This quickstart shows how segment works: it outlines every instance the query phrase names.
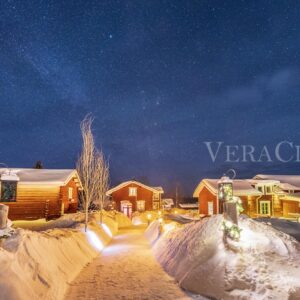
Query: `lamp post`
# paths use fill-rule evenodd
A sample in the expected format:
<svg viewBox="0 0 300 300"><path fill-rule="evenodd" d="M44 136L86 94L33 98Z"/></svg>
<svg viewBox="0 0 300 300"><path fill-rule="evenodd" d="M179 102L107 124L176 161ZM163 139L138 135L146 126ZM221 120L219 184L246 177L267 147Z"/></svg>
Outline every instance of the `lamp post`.
<svg viewBox="0 0 300 300"><path fill-rule="evenodd" d="M223 213L223 220L222 227L224 231L224 238L228 236L232 239L239 240L240 236L240 229L238 226L238 214L237 203L234 198L238 198L233 196L233 180L228 177L229 176L224 175L218 182L218 203L220 207L219 210L220 213ZM234 172L234 178L236 174L234 170L230 170Z"/></svg>
<svg viewBox="0 0 300 300"><path fill-rule="evenodd" d="M218 197L219 209L219 213L223 213L224 211L224 204L231 201L233 197L233 182L229 177L224 175L218 182Z"/></svg>
<svg viewBox="0 0 300 300"><path fill-rule="evenodd" d="M152 216L149 212L147 215L148 225L149 227L150 223Z"/></svg>

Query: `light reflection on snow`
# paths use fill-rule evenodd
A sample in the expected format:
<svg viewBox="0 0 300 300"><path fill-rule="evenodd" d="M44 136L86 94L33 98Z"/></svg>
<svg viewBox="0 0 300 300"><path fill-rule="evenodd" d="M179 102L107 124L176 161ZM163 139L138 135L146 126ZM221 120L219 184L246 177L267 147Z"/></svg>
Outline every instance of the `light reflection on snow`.
<svg viewBox="0 0 300 300"><path fill-rule="evenodd" d="M113 236L111 231L107 225L103 223L101 225L103 229L109 237L112 237Z"/></svg>
<svg viewBox="0 0 300 300"><path fill-rule="evenodd" d="M168 232L172 230L176 229L176 227L174 223L168 223L170 224L165 224L163 228L164 232Z"/></svg>
<svg viewBox="0 0 300 300"><path fill-rule="evenodd" d="M89 242L93 247L99 251L102 251L104 247L103 243L102 242L99 238L96 233L88 229L87 230L85 233L87 236Z"/></svg>

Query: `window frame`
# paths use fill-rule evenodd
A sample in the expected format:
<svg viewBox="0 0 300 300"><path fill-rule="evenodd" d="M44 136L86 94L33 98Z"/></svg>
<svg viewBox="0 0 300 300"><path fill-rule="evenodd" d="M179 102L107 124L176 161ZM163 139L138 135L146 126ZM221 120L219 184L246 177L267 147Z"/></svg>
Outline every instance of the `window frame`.
<svg viewBox="0 0 300 300"><path fill-rule="evenodd" d="M146 210L146 201L144 200L136 200L136 210L140 212L142 212Z"/></svg>
<svg viewBox="0 0 300 300"><path fill-rule="evenodd" d="M129 187L129 197L136 197L137 195L137 187ZM134 193L131 192L134 191Z"/></svg>
<svg viewBox="0 0 300 300"><path fill-rule="evenodd" d="M1 181L0 199L0 203L8 203L17 202L17 193L18 185L18 181L3 180L4 181ZM3 200L3 188L5 184L8 184L6 183L14 184L15 186L15 188L14 197L8 200L8 199Z"/></svg>

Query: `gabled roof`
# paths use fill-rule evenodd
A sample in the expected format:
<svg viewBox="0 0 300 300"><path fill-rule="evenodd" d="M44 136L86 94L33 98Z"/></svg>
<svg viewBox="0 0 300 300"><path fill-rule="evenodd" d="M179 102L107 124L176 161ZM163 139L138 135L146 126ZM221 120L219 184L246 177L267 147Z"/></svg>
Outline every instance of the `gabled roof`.
<svg viewBox="0 0 300 300"><path fill-rule="evenodd" d="M0 175L5 174L16 174L21 184L52 185L62 186L66 184L75 176L77 183L80 188L82 187L78 173L75 169L41 169L19 168L0 168Z"/></svg>
<svg viewBox="0 0 300 300"><path fill-rule="evenodd" d="M269 180L275 180L280 181L281 184L289 184L285 187L289 187L287 186L290 185L291 189L300 189L300 175L272 175L262 174L258 174L252 179ZM284 190L284 185L283 188Z"/></svg>
<svg viewBox="0 0 300 300"><path fill-rule="evenodd" d="M107 191L106 195L108 196L112 194L114 192L126 186L131 184L135 184L140 186L153 192L157 192L161 194L164 193L163 188L161 187L154 187L148 186L140 182L133 180L129 181L127 181L122 183Z"/></svg>
<svg viewBox="0 0 300 300"><path fill-rule="evenodd" d="M242 196L253 195L253 196L257 195L258 196L263 194L251 186L251 183L244 179L245 180L233 180L233 194L236 196ZM218 181L221 179L203 179L198 185L195 190L193 194L193 197L197 198L202 189L205 187L209 190L212 194L217 195L218 191Z"/></svg>

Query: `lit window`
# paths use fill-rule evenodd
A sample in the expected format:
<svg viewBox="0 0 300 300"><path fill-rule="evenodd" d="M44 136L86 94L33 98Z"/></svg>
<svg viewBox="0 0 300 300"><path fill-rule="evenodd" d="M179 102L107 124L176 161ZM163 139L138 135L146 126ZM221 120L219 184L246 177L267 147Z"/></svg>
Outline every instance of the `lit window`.
<svg viewBox="0 0 300 300"><path fill-rule="evenodd" d="M135 187L129 187L129 196L137 196L137 188Z"/></svg>
<svg viewBox="0 0 300 300"><path fill-rule="evenodd" d="M68 189L68 196L69 200L73 199L73 189L74 188L70 187Z"/></svg>
<svg viewBox="0 0 300 300"><path fill-rule="evenodd" d="M137 206L137 210L140 211L145 211L145 201L143 200L140 200L136 201Z"/></svg>
<svg viewBox="0 0 300 300"><path fill-rule="evenodd" d="M159 199L159 194L158 193L154 193L153 195L153 199L154 201L158 201Z"/></svg>
<svg viewBox="0 0 300 300"><path fill-rule="evenodd" d="M17 186L17 182L15 181L2 181L1 184L1 202L16 202L16 196Z"/></svg>

